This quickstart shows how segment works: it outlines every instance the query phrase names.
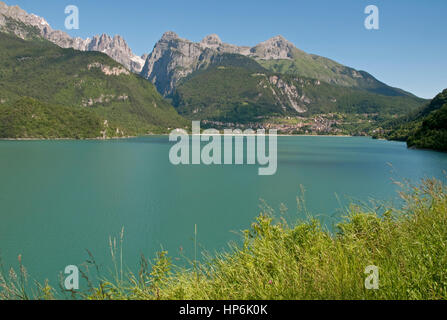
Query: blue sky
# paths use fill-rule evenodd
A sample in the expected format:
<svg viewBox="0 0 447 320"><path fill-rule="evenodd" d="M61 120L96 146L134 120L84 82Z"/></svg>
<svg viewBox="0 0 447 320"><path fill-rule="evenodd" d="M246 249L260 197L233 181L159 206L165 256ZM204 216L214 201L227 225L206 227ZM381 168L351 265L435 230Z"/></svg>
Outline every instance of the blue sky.
<svg viewBox="0 0 447 320"><path fill-rule="evenodd" d="M231 0L220 1L206 0L172 0L168 1L136 0L121 1L97 0L3 0L9 5L18 5L26 11L42 16L56 29L64 30L65 8L69 4L78 5L80 13L80 29L67 32L73 36L87 37L103 33L122 35L136 54L149 53L164 31L171 30L188 39L198 41L208 34L217 33L224 42L252 46L280 33L302 50L327 57L354 68L367 71L385 83L402 88L422 97L431 98L447 86L447 1L443 0L305 0L277 0L273 1ZM380 9L380 29L371 31L364 28L364 8L372 3Z"/></svg>

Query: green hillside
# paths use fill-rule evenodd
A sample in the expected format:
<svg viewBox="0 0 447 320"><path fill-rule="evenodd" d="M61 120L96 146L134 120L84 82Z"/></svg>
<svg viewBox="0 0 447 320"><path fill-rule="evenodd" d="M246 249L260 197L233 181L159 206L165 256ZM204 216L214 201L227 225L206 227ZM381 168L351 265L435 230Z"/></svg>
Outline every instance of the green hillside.
<svg viewBox="0 0 447 320"><path fill-rule="evenodd" d="M145 134L149 132L164 132L170 127L181 127L187 125L186 121L178 115L174 108L160 96L152 84L146 80L129 72L113 60L104 54L97 52L82 52L71 49L63 49L44 40L35 40L25 41L10 35L0 33L0 105L12 107L15 101L25 96L36 99L47 105L68 107L78 110L89 110L96 114L102 123L107 120L109 134L116 136L123 136Z"/></svg>
<svg viewBox="0 0 447 320"><path fill-rule="evenodd" d="M223 54L220 59L215 59L214 63L206 69L197 71L181 81L173 97L173 102L180 114L192 119L238 122L256 121L262 117L294 115L310 116L315 114L337 112L361 114L365 113L372 114L379 113L383 116L399 114L403 114L420 106L425 100L408 95L394 96L373 93L365 90L332 84L310 78L279 74L267 71L252 59L237 55L229 55Z"/></svg>
<svg viewBox="0 0 447 320"><path fill-rule="evenodd" d="M399 118L384 124L384 133L377 136L392 140L407 141L408 147L424 148L442 151L447 151L447 88L442 93L438 94L430 103L410 113Z"/></svg>
<svg viewBox="0 0 447 320"><path fill-rule="evenodd" d="M438 94L427 106L420 111L416 119L412 123L416 123L413 130L409 134L407 141L408 147L425 148L442 151L447 151L447 88L442 93Z"/></svg>
<svg viewBox="0 0 447 320"><path fill-rule="evenodd" d="M444 104L440 109L433 112L426 117L423 121L421 126L411 134L407 141L408 147L424 148L442 151L447 151L447 104Z"/></svg>
<svg viewBox="0 0 447 320"><path fill-rule="evenodd" d="M413 95L400 89L391 87L379 81L367 72L362 71L358 71L352 68L347 67L327 58L316 55L309 54L295 48L292 53L293 59L275 60L259 60L260 64L272 72L316 79L329 83L347 87L357 88L384 95L391 96L413 96Z"/></svg>
<svg viewBox="0 0 447 320"><path fill-rule="evenodd" d="M21 98L11 106L0 106L0 138L40 138L44 139L65 138L75 138L79 139L94 138L102 136L102 132L105 128L99 117L92 111L87 109L75 108L45 104L31 98Z"/></svg>
<svg viewBox="0 0 447 320"><path fill-rule="evenodd" d="M258 88L259 79L251 70L239 67L227 66L215 66L191 76L180 84L175 93L173 99L174 106L176 106L179 113L189 118L201 120L207 119L240 122L251 121L261 116L272 115L285 115L286 111L280 108L277 104L270 88Z"/></svg>

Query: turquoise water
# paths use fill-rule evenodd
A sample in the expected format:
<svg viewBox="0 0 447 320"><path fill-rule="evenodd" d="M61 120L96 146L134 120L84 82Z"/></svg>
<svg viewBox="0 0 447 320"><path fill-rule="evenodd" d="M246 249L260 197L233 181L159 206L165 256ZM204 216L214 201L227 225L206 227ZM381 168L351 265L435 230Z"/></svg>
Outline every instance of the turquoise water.
<svg viewBox="0 0 447 320"><path fill-rule="evenodd" d="M249 227L258 214L262 199L278 212L282 203L288 208L287 218L293 220L303 215L297 212L296 197L301 194L300 185L306 189L307 210L317 216L329 227L339 220L344 206L351 201L367 202L371 199L399 203L393 179L399 181L406 179L416 182L423 177L445 177L443 170L447 169L447 154L420 150L408 150L404 143L380 141L367 138L321 137L278 137L278 171L274 176L257 176L258 166L173 166L169 161L168 156L171 145L167 137L143 137L134 139L107 141L0 141L0 254L6 266L16 265L17 255L21 254L30 274L39 281L48 278L55 285L59 273L69 264L81 265L88 257L85 248L93 253L98 264L106 270L110 264L108 242L109 236L117 236L124 226L124 260L129 268L135 269L141 253L150 258L163 247L179 263L183 263L182 254L192 258L194 251L194 225L197 225L199 251L206 250L210 252L224 248L229 241L240 239L238 232Z"/></svg>

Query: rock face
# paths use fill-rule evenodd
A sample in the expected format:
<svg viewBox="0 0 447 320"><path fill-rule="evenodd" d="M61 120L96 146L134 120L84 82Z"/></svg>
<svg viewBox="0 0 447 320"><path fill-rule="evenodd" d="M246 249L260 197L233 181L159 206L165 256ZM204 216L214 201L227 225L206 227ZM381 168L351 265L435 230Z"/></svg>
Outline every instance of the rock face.
<svg viewBox="0 0 447 320"><path fill-rule="evenodd" d="M50 41L63 48L71 48L83 51L99 51L108 55L116 61L122 64L129 70L133 72L140 73L144 65L146 57L140 57L134 54L122 37L118 35L111 37L105 34L91 38L83 39L70 37L67 33L57 30L53 30L45 19L33 14L29 14L17 6L8 6L3 2L0 1L0 31L14 34L23 39L42 37Z"/></svg>
<svg viewBox="0 0 447 320"><path fill-rule="evenodd" d="M128 75L130 74L129 71L122 67L113 67L113 68L109 66L101 64L97 62L96 63L90 64L88 66L88 70L90 70L93 68L99 68L105 75L112 76L118 76L122 74Z"/></svg>
<svg viewBox="0 0 447 320"><path fill-rule="evenodd" d="M176 33L170 31L163 34L162 38L156 44L152 52L148 57L142 71L141 75L154 83L161 94L166 95L170 94L178 81L194 71L207 64L215 50L210 47L218 47L217 39L210 40L211 43L206 42L200 43L195 43L178 37Z"/></svg>
<svg viewBox="0 0 447 320"><path fill-rule="evenodd" d="M267 60L288 59L292 59L294 51L297 50L294 45L283 37L279 35L259 44L254 47L250 49L250 56L257 59Z"/></svg>
<svg viewBox="0 0 447 320"><path fill-rule="evenodd" d="M270 84L276 87L279 91L281 96L286 97L289 104L295 111L299 113L303 113L307 111L307 107L303 104L309 104L311 101L306 97L304 92L301 97L294 83L290 84L285 81L277 76L270 76L269 79ZM277 93L272 90L275 97L278 101L280 105L282 105L283 109L286 110L286 108L278 97Z"/></svg>
<svg viewBox="0 0 447 320"><path fill-rule="evenodd" d="M245 46L240 46L224 43L221 40L216 34L210 34L197 43L181 38L174 32L168 30L156 44L152 52L147 58L145 65L141 73L141 75L155 84L160 93L166 96L172 93L178 81L195 71L207 66L215 55L225 53L239 54L256 59L291 59L294 50L297 50L293 44L285 39L281 36L277 36L262 43L252 48Z"/></svg>

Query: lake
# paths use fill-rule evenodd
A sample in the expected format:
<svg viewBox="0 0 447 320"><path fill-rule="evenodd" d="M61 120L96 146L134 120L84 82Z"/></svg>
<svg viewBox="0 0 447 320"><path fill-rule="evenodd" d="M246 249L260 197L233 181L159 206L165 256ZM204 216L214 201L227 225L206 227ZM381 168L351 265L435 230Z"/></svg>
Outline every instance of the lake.
<svg viewBox="0 0 447 320"><path fill-rule="evenodd" d="M167 250L177 264L185 263L184 256L192 258L194 254L194 229L197 224L198 251L213 252L227 247L227 242L240 240L240 231L248 228L260 211L263 201L280 214L281 208L288 207L288 212L283 214L291 222L306 215L297 209L297 198L304 187L307 211L316 216L331 230L346 212L342 209L351 202L362 203L373 207L382 201L400 206L395 181L409 180L416 183L423 177L445 178L443 170L447 169L447 154L421 150L408 150L404 143L383 141L360 137L278 137L278 172L272 176L258 176L258 166L238 165L207 166L203 165L175 166L169 162L169 150L172 145L167 136L155 136L113 141L0 141L0 255L5 266L17 265L17 257L20 253L31 276L39 280L48 278L55 286L59 274L68 264L81 265L88 257L86 248L92 252L98 264L106 270L111 266L108 244L109 236L117 236L124 226L124 261L134 271L141 254L152 258L158 250Z"/></svg>

